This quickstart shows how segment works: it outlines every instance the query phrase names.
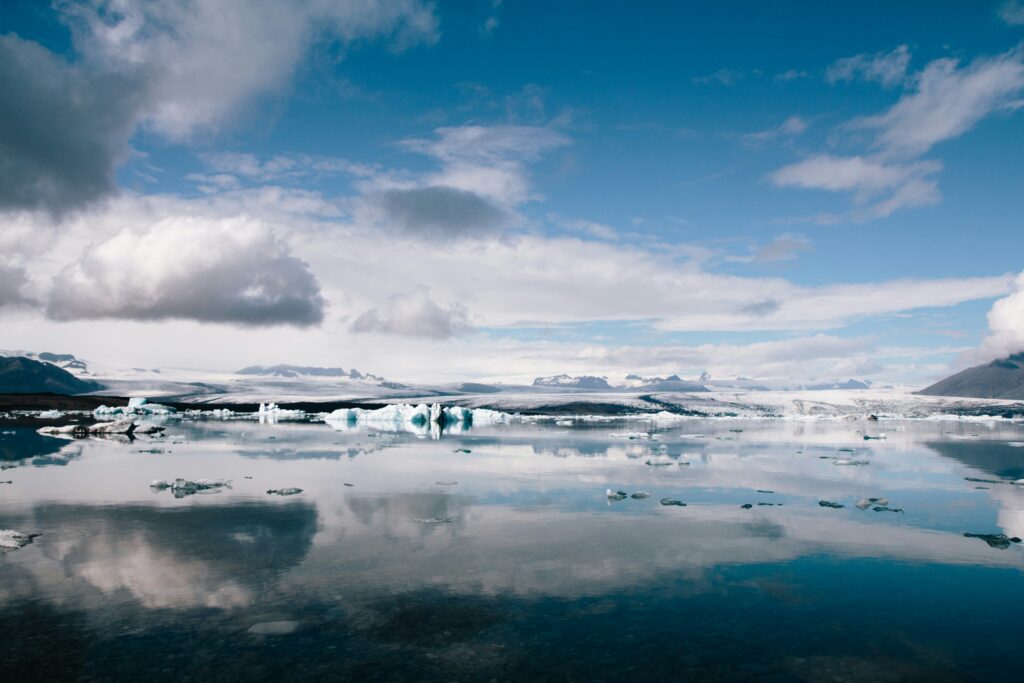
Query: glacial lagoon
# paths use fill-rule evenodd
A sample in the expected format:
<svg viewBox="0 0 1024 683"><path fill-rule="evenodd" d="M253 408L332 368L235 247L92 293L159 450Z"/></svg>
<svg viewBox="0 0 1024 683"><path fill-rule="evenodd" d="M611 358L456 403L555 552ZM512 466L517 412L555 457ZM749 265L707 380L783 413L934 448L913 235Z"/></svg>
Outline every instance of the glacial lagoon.
<svg viewBox="0 0 1024 683"><path fill-rule="evenodd" d="M434 436L369 427L251 420L167 420L161 436L68 439L38 435L34 426L0 427L0 528L38 535L21 548L0 550L0 676L4 680L485 680L1018 681L1024 638L1024 548L1014 540L1024 529L1024 461L1024 425L1004 420L895 420L563 419L470 427ZM195 493L149 484L177 480L223 480L227 484Z"/></svg>

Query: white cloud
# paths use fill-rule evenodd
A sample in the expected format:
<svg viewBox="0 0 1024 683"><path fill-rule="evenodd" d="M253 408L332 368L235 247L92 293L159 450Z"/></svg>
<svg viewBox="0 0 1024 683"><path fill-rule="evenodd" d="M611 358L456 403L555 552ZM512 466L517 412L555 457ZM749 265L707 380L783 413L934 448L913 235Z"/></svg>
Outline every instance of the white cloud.
<svg viewBox="0 0 1024 683"><path fill-rule="evenodd" d="M77 262L63 269L55 280L48 304L48 315L59 320L118 318L132 320L181 319L258 326L281 324L308 326L322 321L325 304L317 281L303 262L291 255L265 224L246 218L219 220L171 217L140 230L125 229L105 241L87 248Z"/></svg>
<svg viewBox="0 0 1024 683"><path fill-rule="evenodd" d="M809 125L806 120L798 115L792 115L776 127L770 128L765 130L747 134L742 136L743 140L751 144L759 144L782 138L792 138L800 135L806 131Z"/></svg>
<svg viewBox="0 0 1024 683"><path fill-rule="evenodd" d="M320 40L336 40L347 43L382 37L399 49L421 42L431 43L437 39L438 29L432 6L415 0L301 0L284 4L269 0L174 0L166 2L139 0L94 0L90 2L62 4L79 50L90 63L115 72L143 74L148 87L144 118L152 128L173 139L185 139L197 129L216 126L254 98L283 88L313 44Z"/></svg>
<svg viewBox="0 0 1024 683"><path fill-rule="evenodd" d="M910 53L907 45L902 45L889 52L881 51L874 54L862 54L837 60L826 70L826 80L831 83L860 79L868 81L876 81L887 87L899 85L904 81L910 60Z"/></svg>
<svg viewBox="0 0 1024 683"><path fill-rule="evenodd" d="M974 127L980 120L1001 109L1006 109L1024 89L1024 52L1019 48L998 56L989 58L979 58L962 68L955 59L939 59L928 64L914 79L914 88L907 93L886 113L857 120L853 125L878 132L875 145L886 153L913 156L924 154L937 143L957 137Z"/></svg>
<svg viewBox="0 0 1024 683"><path fill-rule="evenodd" d="M885 217L898 209L935 204L941 199L937 184L932 176L942 169L941 162L930 160L907 163L892 163L877 157L817 155L783 167L769 174L768 180L778 186L852 192L855 204L864 208L851 216L856 219Z"/></svg>
<svg viewBox="0 0 1024 683"><path fill-rule="evenodd" d="M350 331L357 334L374 333L440 340L449 338L469 330L469 310L462 304L455 302L444 308L431 300L428 288L416 287L411 292L393 295L382 309L372 308L359 315L351 324Z"/></svg>
<svg viewBox="0 0 1024 683"><path fill-rule="evenodd" d="M1024 25L1024 1L1020 0L1006 0L1000 8L999 12L1000 16L1005 23L1012 26Z"/></svg>
<svg viewBox="0 0 1024 683"><path fill-rule="evenodd" d="M759 248L752 257L752 261L758 263L770 263L797 259L800 253L812 250L811 242L804 236L788 234L779 236Z"/></svg>
<svg viewBox="0 0 1024 683"><path fill-rule="evenodd" d="M1007 296L995 302L987 315L989 334L983 341L979 353L971 355L987 360L1004 357L1024 351L1024 272L1016 278L1014 291Z"/></svg>
<svg viewBox="0 0 1024 683"><path fill-rule="evenodd" d="M859 221L885 217L900 209L934 205L942 199L935 175L943 168L940 161L919 159L938 143L964 134L986 117L1000 111L1013 111L1021 106L1016 98L1024 89L1024 51L1019 48L998 56L979 58L963 67L954 59L936 59L908 80L907 89L896 104L883 114L858 118L845 125L845 130L873 130L872 153L865 155L837 156L822 154L785 166L769 174L767 179L776 185L852 193L857 209L844 216L827 215L820 218L824 223L843 218ZM896 73L900 69L886 71L878 65L878 73ZM860 60L857 69L864 70L868 61Z"/></svg>

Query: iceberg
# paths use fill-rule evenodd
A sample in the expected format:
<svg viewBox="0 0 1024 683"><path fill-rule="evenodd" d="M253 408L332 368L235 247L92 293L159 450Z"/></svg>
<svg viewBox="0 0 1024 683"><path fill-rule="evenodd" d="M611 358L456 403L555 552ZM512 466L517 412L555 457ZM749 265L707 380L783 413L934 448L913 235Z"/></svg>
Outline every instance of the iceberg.
<svg viewBox="0 0 1024 683"><path fill-rule="evenodd" d="M308 417L307 412L300 410L285 409L272 402L265 403L260 403L256 414L261 422L274 422L280 420L302 420Z"/></svg>
<svg viewBox="0 0 1024 683"><path fill-rule="evenodd" d="M431 405L392 404L378 409L344 408L336 410L326 416L323 420L337 430L344 431L367 426L393 431L405 431L421 434L432 433L444 429L457 433L474 425L507 424L513 418L509 414L487 409L470 409L459 406L443 406L437 402Z"/></svg>
<svg viewBox="0 0 1024 683"><path fill-rule="evenodd" d="M150 415L158 415L165 416L174 414L177 411L172 407L154 403L149 403L147 399L142 397L130 397L127 406L110 406L102 405L94 409L93 413L95 417L107 416Z"/></svg>

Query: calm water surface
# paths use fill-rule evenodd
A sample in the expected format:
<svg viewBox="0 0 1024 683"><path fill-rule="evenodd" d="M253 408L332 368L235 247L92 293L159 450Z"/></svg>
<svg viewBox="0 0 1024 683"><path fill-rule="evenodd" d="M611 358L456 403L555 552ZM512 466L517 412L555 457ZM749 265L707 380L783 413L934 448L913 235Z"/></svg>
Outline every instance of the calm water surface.
<svg viewBox="0 0 1024 683"><path fill-rule="evenodd" d="M995 547L963 533L1024 535L1024 487L1009 483L1024 476L1024 428L1010 423L690 421L672 422L545 423L484 427L436 438L372 430L336 431L323 423L170 422L162 439L68 441L39 436L30 428L1 428L1 479L0 528L43 534L25 548L0 553L0 680L636 680L902 681L1019 680L1024 650L1024 547ZM231 489L182 497L149 488L151 479L230 478ZM855 506L862 498L885 498L898 512ZM651 496L609 502L606 488ZM293 497L267 495L284 486L304 489ZM687 506L662 506L660 498L678 499Z"/></svg>

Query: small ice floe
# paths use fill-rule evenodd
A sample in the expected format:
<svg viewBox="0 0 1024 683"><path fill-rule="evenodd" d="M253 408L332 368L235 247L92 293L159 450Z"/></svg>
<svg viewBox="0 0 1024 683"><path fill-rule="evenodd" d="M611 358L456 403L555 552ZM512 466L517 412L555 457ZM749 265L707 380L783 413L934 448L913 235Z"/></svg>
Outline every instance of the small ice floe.
<svg viewBox="0 0 1024 683"><path fill-rule="evenodd" d="M1008 442L1008 444L1006 445L1013 447L1024 448L1024 442Z"/></svg>
<svg viewBox="0 0 1024 683"><path fill-rule="evenodd" d="M83 438L94 435L124 435L129 436L133 434L136 428L136 423L130 419L121 419L109 422L101 422L90 425L79 425L49 426L38 429L37 433L44 435L77 438Z"/></svg>
<svg viewBox="0 0 1024 683"><path fill-rule="evenodd" d="M300 622L287 620L266 622L257 623L248 629L249 634L260 636L277 636L290 634L297 630Z"/></svg>
<svg viewBox="0 0 1024 683"><path fill-rule="evenodd" d="M43 419L58 419L64 416L63 411L57 410L47 410L45 411L40 411L38 414L38 418Z"/></svg>
<svg viewBox="0 0 1024 683"><path fill-rule="evenodd" d="M574 421L570 419L564 419L562 420L555 420L555 424L559 426L574 426Z"/></svg>
<svg viewBox="0 0 1024 683"><path fill-rule="evenodd" d="M876 435L864 435L863 438L865 441L874 440L884 440L888 437L883 433Z"/></svg>
<svg viewBox="0 0 1024 683"><path fill-rule="evenodd" d="M887 512L902 513L905 511L901 508L892 508L883 505L879 505L872 508L874 512Z"/></svg>
<svg viewBox="0 0 1024 683"><path fill-rule="evenodd" d="M966 481L978 483L997 484L1001 484L1005 482L999 480L987 479L983 478L971 477L964 477L965 482Z"/></svg>
<svg viewBox="0 0 1024 683"><path fill-rule="evenodd" d="M413 521L420 524L449 524L453 522L453 519L446 517L442 518L438 517L432 518L414 518Z"/></svg>
<svg viewBox="0 0 1024 683"><path fill-rule="evenodd" d="M746 503L739 506L743 509L752 509L753 505L750 503Z"/></svg>
<svg viewBox="0 0 1024 683"><path fill-rule="evenodd" d="M286 487L288 488L274 489L270 489L265 492L270 495L287 496L295 495L301 493L303 489L295 487Z"/></svg>
<svg viewBox="0 0 1024 683"><path fill-rule="evenodd" d="M782 503L766 502L758 502L758 506L780 506L784 505Z"/></svg>
<svg viewBox="0 0 1024 683"><path fill-rule="evenodd" d="M133 433L144 435L151 435L162 434L166 429L166 427L152 424L138 426Z"/></svg>
<svg viewBox="0 0 1024 683"><path fill-rule="evenodd" d="M606 489L606 496L609 500L616 501L625 499L629 495L625 492L620 490L614 492L610 489Z"/></svg>
<svg viewBox="0 0 1024 683"><path fill-rule="evenodd" d="M615 433L611 433L607 436L614 438L634 440L648 440L652 438L650 433L643 432L619 432Z"/></svg>
<svg viewBox="0 0 1024 683"><path fill-rule="evenodd" d="M869 465L871 461L864 460L842 459L835 459L833 462L834 465L839 466L862 466Z"/></svg>
<svg viewBox="0 0 1024 683"><path fill-rule="evenodd" d="M774 491L770 490L757 489L756 491L757 493L768 494L774 494Z"/></svg>
<svg viewBox="0 0 1024 683"><path fill-rule="evenodd" d="M1019 479L1012 482L1015 485L1020 486L1024 486L1024 479Z"/></svg>
<svg viewBox="0 0 1024 683"><path fill-rule="evenodd" d="M28 534L13 530L0 530L0 549L19 549L31 543L33 539L41 535L37 533L33 534Z"/></svg>
<svg viewBox="0 0 1024 683"><path fill-rule="evenodd" d="M887 498L870 497L870 498L860 498L854 506L861 510L865 510L873 506L886 506L890 503Z"/></svg>
<svg viewBox="0 0 1024 683"><path fill-rule="evenodd" d="M645 465L653 467L667 467L675 464L671 461L657 461L649 459L645 461Z"/></svg>
<svg viewBox="0 0 1024 683"><path fill-rule="evenodd" d="M845 505L825 500L819 500L819 506L827 508L838 509L844 508Z"/></svg>
<svg viewBox="0 0 1024 683"><path fill-rule="evenodd" d="M436 480L435 485L442 486L454 486L458 484L458 482L456 481L437 481Z"/></svg>
<svg viewBox="0 0 1024 683"><path fill-rule="evenodd" d="M468 454L473 452L469 449L465 448L458 448L453 451L453 452L457 453L461 453Z"/></svg>
<svg viewBox="0 0 1024 683"><path fill-rule="evenodd" d="M307 419L308 415L305 411L300 410L284 409L272 401L267 403L260 403L256 414L260 421L295 420Z"/></svg>
<svg viewBox="0 0 1024 683"><path fill-rule="evenodd" d="M693 433L691 434L680 434L678 438L687 439L696 439L705 438L704 434Z"/></svg>
<svg viewBox="0 0 1024 683"><path fill-rule="evenodd" d="M1002 533L994 534L983 534L969 533L965 532L963 536L969 538L974 538L985 541L991 547L999 549L1008 549L1011 543L1021 543L1021 539L1017 537L1009 537Z"/></svg>
<svg viewBox="0 0 1024 683"><path fill-rule="evenodd" d="M346 487L353 487L356 486L352 483L347 482L343 482L343 485Z"/></svg>
<svg viewBox="0 0 1024 683"><path fill-rule="evenodd" d="M230 488L230 480L215 480L209 479L189 480L178 478L173 481L161 480L155 480L150 483L150 488L156 491L162 491L169 488L176 499L199 493L217 493L224 488Z"/></svg>
<svg viewBox="0 0 1024 683"><path fill-rule="evenodd" d="M638 491L633 493L630 497L634 499L645 499L651 496L649 492L643 491Z"/></svg>
<svg viewBox="0 0 1024 683"><path fill-rule="evenodd" d="M686 503L681 501L677 499L667 497L665 498L661 498L659 502L663 506L678 506L683 507L687 505Z"/></svg>

